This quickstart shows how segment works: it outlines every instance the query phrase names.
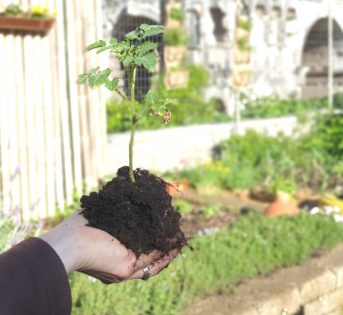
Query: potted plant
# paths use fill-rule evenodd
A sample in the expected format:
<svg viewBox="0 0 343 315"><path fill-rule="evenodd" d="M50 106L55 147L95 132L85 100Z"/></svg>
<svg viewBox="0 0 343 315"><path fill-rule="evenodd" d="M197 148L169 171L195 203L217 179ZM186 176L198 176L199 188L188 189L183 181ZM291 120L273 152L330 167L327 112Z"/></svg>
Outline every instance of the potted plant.
<svg viewBox="0 0 343 315"><path fill-rule="evenodd" d="M37 6L32 7L28 12L24 12L19 5L11 5L7 6L4 12L0 14L0 30L5 31L16 31L32 33L40 33L44 34L48 32L52 27L55 21L52 15L47 7Z"/></svg>
<svg viewBox="0 0 343 315"><path fill-rule="evenodd" d="M157 44L148 39L152 36L156 36L164 32L164 26L142 24L135 30L125 35L123 41L119 42L114 37L108 42L101 40L90 45L87 50L95 50L99 53L106 51L119 60L123 66L129 82L129 109L131 124L130 140L128 148L129 152L129 167L125 166L118 169L116 177L104 185L101 190L81 197L82 214L89 220L89 225L106 231L121 241L124 245L132 250L137 256L157 250L164 254L175 248L180 249L187 244L185 237L179 226L180 214L176 212L171 203L172 199L166 190L168 185L164 180L144 170L138 169L134 170L133 163L135 129L143 116L149 114L163 118L164 124L169 122L171 114L167 107L171 100L162 100L157 93L153 92L148 93L139 111L136 111L135 87L137 68L142 67L152 72L155 70L158 58L156 51ZM123 100L128 99L119 88L119 79L110 77L111 73L110 69L101 70L97 67L79 76L80 83L87 83L91 88L104 86L111 91L117 92Z"/></svg>

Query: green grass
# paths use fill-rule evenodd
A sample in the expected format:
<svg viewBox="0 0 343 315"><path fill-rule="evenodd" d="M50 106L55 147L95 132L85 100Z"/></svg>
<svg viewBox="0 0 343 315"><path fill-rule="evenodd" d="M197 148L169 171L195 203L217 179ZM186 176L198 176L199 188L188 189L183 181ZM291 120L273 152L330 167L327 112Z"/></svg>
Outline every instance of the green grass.
<svg viewBox="0 0 343 315"><path fill-rule="evenodd" d="M183 257L179 257L169 268L156 277L147 282L139 281L133 281L111 286L106 286L98 282L92 282L88 277L78 274L74 275L71 279L73 302L73 315L123 315L170 315L177 314L187 303L191 303L193 298L219 291L228 292L232 290L236 282L240 279L260 275L277 268L290 266L301 262L308 258L314 250L331 248L343 240L343 225L335 222L327 217L303 215L296 217L289 217L270 219L258 214L250 214L241 218L232 226L214 235L194 238L191 243L195 250L192 252L187 250Z"/></svg>

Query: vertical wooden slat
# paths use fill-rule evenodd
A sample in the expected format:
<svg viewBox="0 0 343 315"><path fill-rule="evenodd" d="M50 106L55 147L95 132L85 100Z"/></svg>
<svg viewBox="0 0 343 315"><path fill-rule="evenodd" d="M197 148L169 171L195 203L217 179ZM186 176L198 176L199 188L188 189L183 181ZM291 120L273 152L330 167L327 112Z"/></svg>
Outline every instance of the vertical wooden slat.
<svg viewBox="0 0 343 315"><path fill-rule="evenodd" d="M15 35L15 51L16 69L15 73L17 85L17 127L17 132L19 160L19 174L21 202L21 206L20 206L22 213L29 213L30 206L29 203L29 193L28 177L27 154L28 146L27 148L26 135L27 130L26 125L27 123L25 118L27 112L25 98L24 100L25 89L23 75L24 71L23 48L23 39L21 35Z"/></svg>
<svg viewBox="0 0 343 315"><path fill-rule="evenodd" d="M77 81L76 62L75 39L74 39L77 34L75 31L74 18L74 8L73 1L68 1L64 0L65 9L67 21L66 26L66 38L68 47L67 62L67 67L69 80L68 81L69 100L71 124L72 151L73 165L74 183L77 194L81 194L82 190L82 183L81 160L80 137L79 115L78 110L78 102Z"/></svg>
<svg viewBox="0 0 343 315"><path fill-rule="evenodd" d="M57 19L57 23L55 27L57 27L57 37L58 63L59 85L60 109L60 123L62 135L63 168L65 195L66 203L70 204L72 202L73 184L72 155L70 137L69 131L70 129L70 120L68 104L67 83L68 80L67 75L66 54L65 33L66 31L64 27L65 22L64 19L64 1L57 1L57 10L59 13Z"/></svg>
<svg viewBox="0 0 343 315"><path fill-rule="evenodd" d="M8 95L8 82L5 75L2 75L1 78L0 85L2 100L0 103L0 126L1 130L0 134L1 138L0 140L1 152L1 160L2 188L2 207L5 213L9 212L10 206L10 197L9 192L10 188L9 177L9 166L8 143L8 108L7 104L9 96ZM6 52L7 46L7 37L0 33L0 51ZM0 69L6 69L6 55L7 54L3 53L0 59Z"/></svg>

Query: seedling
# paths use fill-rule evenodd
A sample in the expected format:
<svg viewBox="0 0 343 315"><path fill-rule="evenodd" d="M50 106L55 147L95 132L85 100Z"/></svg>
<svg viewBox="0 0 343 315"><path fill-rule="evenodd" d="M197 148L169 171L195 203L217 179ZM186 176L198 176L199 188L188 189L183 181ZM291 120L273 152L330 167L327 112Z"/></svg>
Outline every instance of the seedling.
<svg viewBox="0 0 343 315"><path fill-rule="evenodd" d="M164 32L164 27L160 25L154 25L142 24L135 30L125 35L123 40L119 42L115 37L108 42L100 40L90 45L86 48L87 51L96 50L97 53L108 52L121 63L128 78L129 88L127 92L129 98L122 92L119 83L119 78L111 77L111 69L108 68L103 70L98 67L92 69L87 73L80 75L79 79L80 83L86 83L92 88L101 86L105 86L110 91L115 92L124 100L129 99L131 126L129 148L129 172L132 183L135 181L133 170L133 149L135 133L137 125L142 117L147 114L163 117L164 124L170 122L171 114L167 107L171 100L162 100L157 93L150 90L145 98L144 103L140 112L136 112L135 105L136 101L135 94L136 78L137 68L142 67L151 72L155 72L158 56L156 52L158 44L150 40L149 38L160 34Z"/></svg>

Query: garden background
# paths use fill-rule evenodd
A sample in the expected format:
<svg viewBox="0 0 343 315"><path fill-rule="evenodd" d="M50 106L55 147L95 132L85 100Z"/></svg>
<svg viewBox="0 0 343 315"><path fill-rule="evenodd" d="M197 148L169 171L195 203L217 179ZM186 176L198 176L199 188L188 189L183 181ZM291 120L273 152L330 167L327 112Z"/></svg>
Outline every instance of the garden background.
<svg viewBox="0 0 343 315"><path fill-rule="evenodd" d="M343 115L343 5L342 1L222 0L218 1L134 0L38 1L1 1L0 30L0 202L0 251L6 249L29 235L37 235L79 208L79 196L100 187L122 166L128 163L129 118L126 104L115 94L81 85L77 77L99 63L102 68L110 68L119 81L122 93L128 94L128 81L120 64L113 59L101 55L84 53L85 46L99 39L121 38L143 23L165 25L165 35L151 38L158 44L159 63L154 75L139 67L135 92L137 109L142 108L148 90L158 91L162 97L172 100L170 124L149 117L142 119L135 143L135 167L150 169L173 184L174 207L183 214L182 225L196 251L188 252L160 276L147 283L129 283L109 288L78 274L71 278L75 314L179 314L196 299L215 294L231 294L236 282L305 261L315 251L333 247L343 241L342 213L343 209ZM263 214L268 205L278 200L280 193L288 196L292 204L297 206L297 216L270 219ZM18 3L29 15L24 18L15 10Z"/></svg>

